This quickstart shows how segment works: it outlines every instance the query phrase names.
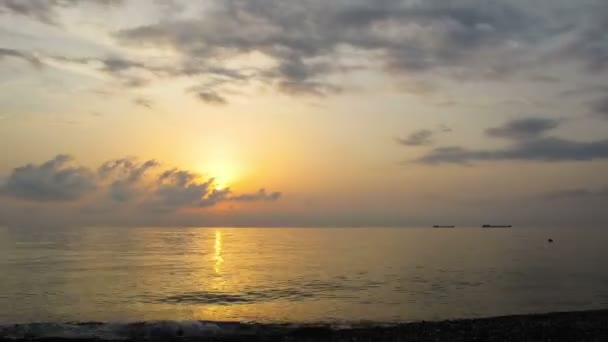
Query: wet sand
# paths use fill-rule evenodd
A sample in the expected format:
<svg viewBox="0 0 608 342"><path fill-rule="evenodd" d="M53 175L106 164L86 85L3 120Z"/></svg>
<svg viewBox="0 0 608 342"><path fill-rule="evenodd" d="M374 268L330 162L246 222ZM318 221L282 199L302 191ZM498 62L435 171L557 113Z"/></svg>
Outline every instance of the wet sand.
<svg viewBox="0 0 608 342"><path fill-rule="evenodd" d="M295 326L230 323L223 323L226 328L221 331L198 337L180 337L181 331L175 331L169 335L139 335L136 328L129 339L133 341L149 340L168 341L211 341L222 342L291 341L295 342L324 341L340 342L345 341L479 341L608 341L608 310L524 315L476 319L453 320L434 322L415 322L386 326L368 325L346 328L338 328L322 325ZM100 341L96 339L35 338L31 336L23 339L0 339L0 341L25 341L29 340L48 341ZM139 324L143 326L146 323L134 323L135 327Z"/></svg>

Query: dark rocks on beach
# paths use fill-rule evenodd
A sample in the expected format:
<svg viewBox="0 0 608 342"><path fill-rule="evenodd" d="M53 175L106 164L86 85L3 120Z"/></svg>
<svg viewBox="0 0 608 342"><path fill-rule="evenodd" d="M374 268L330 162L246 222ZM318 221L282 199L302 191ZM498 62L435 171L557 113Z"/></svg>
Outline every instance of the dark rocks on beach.
<svg viewBox="0 0 608 342"><path fill-rule="evenodd" d="M297 342L329 341L333 342L398 341L552 341L608 341L608 310L594 311L513 316L479 319L455 320L451 321L406 323L389 326L364 325L346 329L337 329L322 325L295 327L287 325L236 324L237 328L226 334L214 334L198 338L162 337L132 338L133 341L149 340L154 341L180 341L187 342L202 341L225 342L269 342L274 341ZM47 339L36 340L51 342L100 341L92 339ZM0 342L16 340L4 340L0 338Z"/></svg>

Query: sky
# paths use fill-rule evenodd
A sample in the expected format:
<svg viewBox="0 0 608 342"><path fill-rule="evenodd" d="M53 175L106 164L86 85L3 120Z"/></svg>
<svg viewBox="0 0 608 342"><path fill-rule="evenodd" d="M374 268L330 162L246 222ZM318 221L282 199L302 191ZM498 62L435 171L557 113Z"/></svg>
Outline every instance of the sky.
<svg viewBox="0 0 608 342"><path fill-rule="evenodd" d="M333 0L207 0L203 1L95 0L0 0L0 226L426 226L436 224L480 225L484 223L582 227L608 224L608 35L608 2L601 0Z"/></svg>

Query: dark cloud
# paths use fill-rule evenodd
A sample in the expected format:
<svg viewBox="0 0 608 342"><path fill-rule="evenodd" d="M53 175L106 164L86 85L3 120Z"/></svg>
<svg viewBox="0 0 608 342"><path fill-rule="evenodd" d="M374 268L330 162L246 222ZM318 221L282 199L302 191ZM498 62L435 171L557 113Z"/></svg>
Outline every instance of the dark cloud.
<svg viewBox="0 0 608 342"><path fill-rule="evenodd" d="M587 65L590 70L603 71L608 59L606 40L608 5L596 0L580 0L575 6L563 1L541 1L531 4L525 1L443 0L361 0L330 2L314 0L211 0L192 3L194 7L200 6L197 18L174 15L185 8L175 2L155 1L167 13L163 20L114 32L114 37L122 44L171 48L181 55L177 62L158 65L160 59L139 62L125 58L82 58L80 62L95 62L100 70L119 78L125 87L143 86L156 77L192 77L197 82L207 79L194 94L211 103L225 103L226 85L256 82L275 87L289 95L322 96L337 94L346 89L332 76L355 69L341 57L367 58L363 68L381 68L399 80L404 76L437 74L461 80L478 79L501 79L539 65L544 50L550 50L547 60L576 60ZM123 3L119 0L54 0L42 1L0 0L0 11L28 16L49 23L55 22L57 9L92 3L106 5ZM230 58L250 56L254 51L272 60L263 67L243 66L238 71L228 67ZM435 84L407 82L401 87L407 91L419 93L433 91ZM536 82L558 82L556 77L537 73L529 78Z"/></svg>
<svg viewBox="0 0 608 342"><path fill-rule="evenodd" d="M417 146L428 145L433 142L432 138L434 133L430 130L424 129L412 133L406 138L397 138L397 142L402 145L409 146Z"/></svg>
<svg viewBox="0 0 608 342"><path fill-rule="evenodd" d="M589 84L591 85L586 85L563 91L559 93L559 97L574 97L591 96L595 96L601 94L608 93L608 85Z"/></svg>
<svg viewBox="0 0 608 342"><path fill-rule="evenodd" d="M486 130L486 134L491 137L505 138L510 139L517 140L538 138L548 131L558 127L561 120L544 118L530 117L531 118L518 119L507 122L500 127L490 128Z"/></svg>
<svg viewBox="0 0 608 342"><path fill-rule="evenodd" d="M563 161L588 161L596 159L604 159L608 158L608 139L589 142L583 142L573 141L552 137L543 137L539 138L523 140L505 148L490 150L469 149L461 147L445 147L434 149L424 156L418 159L418 162L428 164L440 164L447 163L466 164L474 162L483 161L518 160L539 161L548 161L552 162Z"/></svg>
<svg viewBox="0 0 608 342"><path fill-rule="evenodd" d="M133 102L135 105L143 107L148 109L152 109L153 107L153 101L147 98L140 97L133 99Z"/></svg>
<svg viewBox="0 0 608 342"><path fill-rule="evenodd" d="M123 4L124 0L0 0L0 13L9 13L29 17L47 24L57 25L56 17L57 15L57 9L72 7L83 4L91 4L107 6Z"/></svg>
<svg viewBox="0 0 608 342"><path fill-rule="evenodd" d="M198 91L196 94L199 99L206 103L216 105L223 105L227 104L227 100L225 98L213 91Z"/></svg>
<svg viewBox="0 0 608 342"><path fill-rule="evenodd" d="M157 75L168 75L170 71L166 68L161 68L152 66L126 58L118 57L76 57L56 55L46 55L45 58L60 63L72 64L89 66L116 79L124 86L128 88L135 88L144 86L148 84L151 78Z"/></svg>
<svg viewBox="0 0 608 342"><path fill-rule="evenodd" d="M436 130L423 129L413 132L405 138L396 138L396 142L401 145L408 146L420 146L429 145L433 144L433 137L437 134L443 134L452 132L452 128L442 124L437 126Z"/></svg>
<svg viewBox="0 0 608 342"><path fill-rule="evenodd" d="M557 57L562 59L567 58L584 61L587 70L592 73L605 72L608 68L608 42L606 36L608 29L608 3L604 1L594 1L590 3L585 3L584 7L585 13L572 33L574 37L557 52Z"/></svg>
<svg viewBox="0 0 608 342"><path fill-rule="evenodd" d="M230 197L230 200L235 201L251 202L252 201L275 201L279 199L283 195L279 192L275 192L269 193L264 189L260 189L258 192L250 194L244 194Z"/></svg>
<svg viewBox="0 0 608 342"><path fill-rule="evenodd" d="M598 100L595 101L592 105L592 109L594 113L598 116L603 118L608 119L608 95L607 95L602 98Z"/></svg>
<svg viewBox="0 0 608 342"><path fill-rule="evenodd" d="M71 166L71 158L65 155L58 156L40 165L31 164L14 169L4 185L0 186L0 194L5 197L10 197L29 201L48 202L53 201L58 202L82 200L89 193L89 200L93 202L87 204L87 211L100 211L117 210L116 204L126 208L143 210L147 213L164 213L173 212L186 208L194 208L209 207L225 201L251 202L256 201L274 201L280 199L281 193L277 192L267 193L264 188L255 193L236 194L229 188L218 189L214 178L205 177L186 170L162 168L161 164L153 159L141 162L134 158L125 158L107 161L99 166L96 171L83 167Z"/></svg>
<svg viewBox="0 0 608 342"><path fill-rule="evenodd" d="M332 94L337 94L342 92L342 88L334 85L320 82L310 82L312 81L303 82L281 81L278 88L282 91L287 94L294 95L307 95L323 97Z"/></svg>
<svg viewBox="0 0 608 342"><path fill-rule="evenodd" d="M183 54L183 65L206 65L207 61L259 52L277 62L256 75L257 79L270 82L289 94L298 95L315 95L335 93L341 87L328 81L329 76L342 70L338 56L344 48L366 53L385 65L386 69L395 74L419 72L442 68L454 69L453 74L482 76L504 74L521 63L506 58L517 59L521 51L513 51L514 42L522 46L530 45L551 32L544 18L515 3L493 2L428 0L415 2L398 0L358 1L328 3L311 0L286 1L266 0L254 1L223 0L209 2L201 18L193 19L169 20L116 32L116 37L123 43L143 46L148 45L170 47Z"/></svg>
<svg viewBox="0 0 608 342"><path fill-rule="evenodd" d="M38 57L31 53L26 52L14 49L0 48L0 59L7 57L10 57L26 61L36 67L41 67L42 63Z"/></svg>
<svg viewBox="0 0 608 342"><path fill-rule="evenodd" d="M53 159L39 165L31 164L21 167L15 168L8 178L6 182L0 189L0 194L20 199L34 201L67 201L76 200L93 190L96 186L96 180L93 172L86 168L82 167L76 167L70 165L71 158L66 155L58 155Z"/></svg>
<svg viewBox="0 0 608 342"><path fill-rule="evenodd" d="M155 160L149 160L141 164L132 158L124 158L106 162L99 167L98 174L101 179L112 179L109 189L110 196L114 201L125 202L141 195L141 190L137 187L147 171L161 165Z"/></svg>
<svg viewBox="0 0 608 342"><path fill-rule="evenodd" d="M608 198L608 186L603 186L605 187L595 190L584 188L576 188L560 190L549 192L543 195L542 198L547 199L554 200L577 199L601 199Z"/></svg>
<svg viewBox="0 0 608 342"><path fill-rule="evenodd" d="M171 211L183 207L205 207L214 205L227 197L226 191L220 192L214 188L214 179L212 178L203 181L199 181L199 177L195 174L188 171L176 169L172 169L164 172L158 177L156 190L154 192L154 198L146 205L159 210L166 210Z"/></svg>

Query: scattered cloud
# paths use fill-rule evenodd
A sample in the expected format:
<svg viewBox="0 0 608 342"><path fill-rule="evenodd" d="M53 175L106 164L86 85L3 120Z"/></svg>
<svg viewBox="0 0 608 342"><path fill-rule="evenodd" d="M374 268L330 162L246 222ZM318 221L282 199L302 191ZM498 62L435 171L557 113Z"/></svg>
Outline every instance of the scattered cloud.
<svg viewBox="0 0 608 342"><path fill-rule="evenodd" d="M148 109L152 109L153 107L153 102L151 99L142 97L138 97L133 100L133 102L135 105L143 107Z"/></svg>
<svg viewBox="0 0 608 342"><path fill-rule="evenodd" d="M0 48L0 60L7 57L10 57L23 60L38 68L42 66L41 60L34 54L18 50L6 48Z"/></svg>
<svg viewBox="0 0 608 342"><path fill-rule="evenodd" d="M427 129L423 129L413 132L405 138L396 138L396 142L401 145L408 146L422 146L434 144L433 137L437 134L449 133L453 131L451 128L445 125L441 124L434 130Z"/></svg>
<svg viewBox="0 0 608 342"><path fill-rule="evenodd" d="M608 4L604 1L596 1L594 2L586 2L580 10L584 11L584 16L585 20L577 23L569 33L569 38L560 50L559 48L554 55L559 59L573 59L583 62L587 71L591 73L605 72L608 68L608 48L606 41L605 33L608 29Z"/></svg>
<svg viewBox="0 0 608 342"><path fill-rule="evenodd" d="M7 13L28 17L47 24L54 25L58 25L57 18L57 9L72 7L84 4L91 4L107 6L123 4L124 0L40 0L0 0L0 14Z"/></svg>
<svg viewBox="0 0 608 342"><path fill-rule="evenodd" d="M235 0L212 0L188 3L190 8L198 10L194 16L179 15L186 7L183 3L158 1L151 3L167 14L162 19L109 33L118 43L132 48L153 47L173 50L177 57L140 59L124 56L100 57L46 56L67 63L86 64L119 79L123 87L141 87L161 78L188 77L202 87L193 93L207 103L226 104L226 86L256 82L273 87L291 96L327 96L341 93L346 88L337 81L335 76L355 70L375 69L391 75L402 90L417 93L428 93L438 89L434 81L424 76L437 75L461 81L473 79L501 79L538 66L540 60L575 61L586 66L588 70L600 72L606 69L608 57L605 41L607 4L592 0L582 0L575 5L545 0L531 5L524 1L490 2L475 0L457 0L448 2L441 0L411 1L401 0L322 2L314 0L288 0L278 3L274 0L247 1ZM28 17L49 24L58 24L61 9L94 5L108 6L124 4L124 0L60 0L36 1L0 0L0 12ZM558 83L560 78L535 71L527 78L533 82ZM262 64L242 62L239 67L234 67L234 61L248 58L254 54L268 60ZM12 50L11 56L32 61L31 57ZM366 61L352 64L352 57Z"/></svg>
<svg viewBox="0 0 608 342"><path fill-rule="evenodd" d="M548 161L552 162L563 161L588 161L596 159L608 159L608 139L588 142L573 141L554 137L542 137L532 139L524 140L514 143L510 146L493 150L471 149L460 147L443 147L434 149L416 161L426 164L443 164L447 163L458 164L467 164L475 162L484 161L522 160L531 161Z"/></svg>
<svg viewBox="0 0 608 342"><path fill-rule="evenodd" d="M260 189L258 192L250 194L244 194L236 196L230 197L230 200L235 201L251 202L252 201L275 201L279 199L283 195L279 192L275 192L269 193L264 189Z"/></svg>
<svg viewBox="0 0 608 342"><path fill-rule="evenodd" d="M428 145L432 143L433 131L425 129L417 131L411 133L407 138L397 138L397 142L402 145L409 146L417 146Z"/></svg>
<svg viewBox="0 0 608 342"><path fill-rule="evenodd" d="M580 199L601 199L608 198L608 185L598 189L576 188L566 189L549 192L543 194L542 198L552 200Z"/></svg>
<svg viewBox="0 0 608 342"><path fill-rule="evenodd" d="M558 127L561 121L557 119L540 118L536 117L529 117L531 118L518 119L507 122L500 127L490 128L486 130L486 134L490 137L504 138L509 139L518 140L538 138L548 131Z"/></svg>
<svg viewBox="0 0 608 342"><path fill-rule="evenodd" d="M172 49L181 55L181 66L176 69L176 73L191 74L193 64L208 70L208 61L226 60L256 52L275 61L250 77L276 86L280 90L292 95L325 95L339 92L342 87L329 81L331 76L349 69L343 65L345 51L355 52L379 63L386 72L397 75L409 74L437 70L460 79L473 78L501 77L522 68L524 52L531 52L540 40L549 40L572 24L566 21L559 25L549 16L563 9L550 2L543 2L536 13L518 3L494 2L481 4L463 0L447 2L439 0L417 1L386 0L370 2L359 1L324 3L313 0L284 1L279 4L272 0L250 1L210 1L200 17L194 18L166 20L121 30L114 35L118 41L131 46L154 46Z"/></svg>
<svg viewBox="0 0 608 342"><path fill-rule="evenodd" d="M208 104L217 105L223 105L227 104L227 100L225 98L213 91L200 91L196 93L197 97L202 101Z"/></svg>

